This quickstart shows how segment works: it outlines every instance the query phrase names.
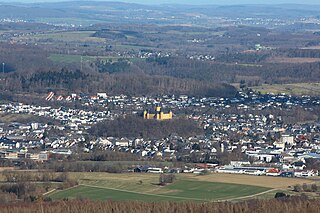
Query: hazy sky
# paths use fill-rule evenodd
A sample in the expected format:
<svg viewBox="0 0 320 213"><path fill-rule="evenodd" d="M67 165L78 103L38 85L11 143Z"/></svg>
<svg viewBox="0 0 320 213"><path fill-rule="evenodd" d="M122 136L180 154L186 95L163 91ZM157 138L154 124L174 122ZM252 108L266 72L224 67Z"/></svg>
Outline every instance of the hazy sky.
<svg viewBox="0 0 320 213"><path fill-rule="evenodd" d="M217 4L221 5L226 4L280 4L285 3L306 4L320 4L320 0L302 0L304 1L298 0L111 0L114 1L118 1L134 3L151 4L173 3L186 4L191 4L195 5L204 4ZM28 3L47 2L68 1L68 0L67 0L0 0L0 2L23 2ZM109 1L107 0L98 0L101 1Z"/></svg>

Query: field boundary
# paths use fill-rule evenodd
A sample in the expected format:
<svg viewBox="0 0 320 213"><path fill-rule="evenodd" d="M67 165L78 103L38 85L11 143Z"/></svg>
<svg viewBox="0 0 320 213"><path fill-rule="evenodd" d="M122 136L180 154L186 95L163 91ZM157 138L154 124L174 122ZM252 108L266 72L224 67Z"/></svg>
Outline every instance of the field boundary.
<svg viewBox="0 0 320 213"><path fill-rule="evenodd" d="M43 193L43 196L45 196L52 193L58 189L53 189L47 192Z"/></svg>
<svg viewBox="0 0 320 213"><path fill-rule="evenodd" d="M53 189L50 191L43 194L44 195L48 195L46 196L50 195L65 191L75 188L78 188L76 187L80 186L80 184L73 186L69 188L60 190L58 189Z"/></svg>
<svg viewBox="0 0 320 213"><path fill-rule="evenodd" d="M261 195L265 194L270 192L280 190L275 188L273 189L271 189L266 191L251 195L244 196L235 198L221 200L213 201L216 202L222 202L229 201L240 200L244 199L251 198Z"/></svg>

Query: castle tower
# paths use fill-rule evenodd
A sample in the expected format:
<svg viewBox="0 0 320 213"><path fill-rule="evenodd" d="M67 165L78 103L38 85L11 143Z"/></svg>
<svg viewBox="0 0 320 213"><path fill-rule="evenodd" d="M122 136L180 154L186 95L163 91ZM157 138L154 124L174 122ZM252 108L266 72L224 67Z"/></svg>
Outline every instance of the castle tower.
<svg viewBox="0 0 320 213"><path fill-rule="evenodd" d="M146 109L143 113L144 120L145 119L149 119L164 120L168 120L172 119L173 116L172 111L170 111L167 113L163 112L160 106L156 106L155 110L153 111L148 111Z"/></svg>
<svg viewBox="0 0 320 213"><path fill-rule="evenodd" d="M146 109L143 113L143 115L144 119L148 119L148 113Z"/></svg>

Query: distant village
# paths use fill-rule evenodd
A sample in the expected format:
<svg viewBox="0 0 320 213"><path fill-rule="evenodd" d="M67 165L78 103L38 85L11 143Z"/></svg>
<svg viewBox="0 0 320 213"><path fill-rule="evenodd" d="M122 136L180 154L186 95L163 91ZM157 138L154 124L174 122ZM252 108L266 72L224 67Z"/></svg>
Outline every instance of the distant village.
<svg viewBox="0 0 320 213"><path fill-rule="evenodd" d="M318 171L309 167L307 162L316 159L320 159L320 125L319 121L306 122L290 124L283 122L283 117L271 112L293 110L297 108L304 112L313 111L315 107L320 107L320 98L306 96L296 97L283 94L277 95L269 94L263 95L250 91L246 92L239 92L235 98L199 98L182 95L178 96L136 97L129 97L124 95L110 96L105 93L99 93L93 96L81 94L72 94L65 96L57 95L52 92L42 99L48 106L39 106L8 102L0 102L0 116L7 115L29 115L46 118L49 122L38 122L22 123L16 122L0 123L0 158L14 160L28 159L41 162L47 162L52 154L71 155L80 152L89 152L97 147L103 150L125 152L130 153L145 159L158 159L170 161L181 161L188 158L191 163L193 157L202 162L189 167L178 168L156 167L152 165L142 165L132 168L128 168L127 172L150 172L154 173L173 172L177 173L182 172L196 173L211 172L238 174L295 177L309 177L318 175ZM145 138L134 138L96 137L88 142L87 135L92 125L107 120L113 120L128 115L135 115L145 119L168 120L181 116L194 120L204 130L205 134L185 138L174 133L166 138L153 139ZM50 102L76 102L85 107L94 107L102 110L76 109L64 107L56 108L49 106ZM246 158L235 160L229 159L227 164L214 160L225 153L231 153L236 150ZM54 135L47 135L49 131L64 131L64 136ZM86 144L83 148L79 150L79 143Z"/></svg>

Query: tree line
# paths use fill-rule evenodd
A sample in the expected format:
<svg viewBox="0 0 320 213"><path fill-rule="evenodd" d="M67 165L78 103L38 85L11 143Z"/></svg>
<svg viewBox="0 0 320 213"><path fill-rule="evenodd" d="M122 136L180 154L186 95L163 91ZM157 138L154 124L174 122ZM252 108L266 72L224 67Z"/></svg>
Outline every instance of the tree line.
<svg viewBox="0 0 320 213"><path fill-rule="evenodd" d="M127 116L124 118L120 117L112 121L106 121L98 123L95 125L93 125L89 132L91 135L99 137L117 137L140 138L155 138L159 139L167 137L174 133L180 136L185 137L193 136L198 135L203 133L203 131L194 121L183 118L177 118L172 120L164 121L149 120L145 120L141 117L137 116Z"/></svg>
<svg viewBox="0 0 320 213"><path fill-rule="evenodd" d="M248 84L255 85L265 83L285 83L308 82L318 82L320 78L320 62L310 63L288 64L284 63L272 64L263 61L271 52L250 54L238 53L228 53L220 55L216 62L192 60L182 57L169 57L130 61L120 60L114 62L98 60L84 63L82 67L79 63L55 64L48 59L49 53L39 48L32 48L19 45L0 44L0 59L7 64L5 72L10 70L15 72L1 73L6 81L0 83L0 91L21 92L28 92L45 93L50 90L58 92L76 92L93 93L107 91L111 94L144 95L175 94L187 94L197 96L234 96L237 90L229 83L238 83L245 80ZM294 54L291 56L308 57L319 57L319 50L284 50L280 50L274 54ZM246 63L259 63L259 66L247 66Z"/></svg>
<svg viewBox="0 0 320 213"><path fill-rule="evenodd" d="M205 203L185 202L156 202L152 203L133 201L91 201L82 199L68 201L38 202L26 204L9 204L1 206L1 212L6 213L14 213L23 212L27 213L38 212L52 213L61 212L71 212L75 213L90 212L108 212L117 213L128 212L141 213L139 212L148 213L182 213L191 212L214 213L252 213L256 212L265 213L284 213L282 212L291 213L298 212L303 213L318 212L320 203L320 199L312 199L302 196L296 196L294 197L280 197L276 199L259 199L237 202L209 202Z"/></svg>
<svg viewBox="0 0 320 213"><path fill-rule="evenodd" d="M24 201L31 202L35 201L39 198L39 194L49 191L52 187L52 183L56 183L55 186L59 189L65 189L77 185L77 181L73 180L69 178L67 173L56 173L48 171L35 172L15 171L3 171L2 174L4 178L5 182L0 184L0 204L6 203L15 202L19 199Z"/></svg>

